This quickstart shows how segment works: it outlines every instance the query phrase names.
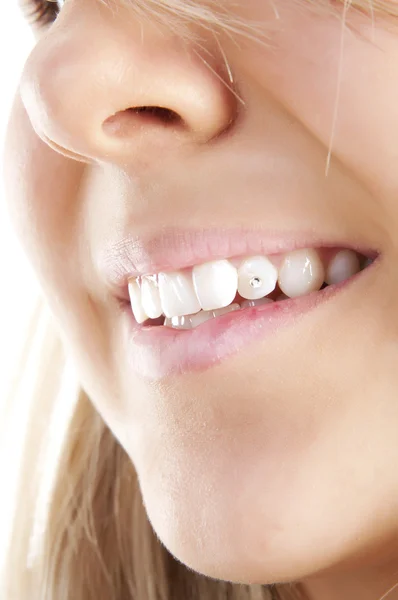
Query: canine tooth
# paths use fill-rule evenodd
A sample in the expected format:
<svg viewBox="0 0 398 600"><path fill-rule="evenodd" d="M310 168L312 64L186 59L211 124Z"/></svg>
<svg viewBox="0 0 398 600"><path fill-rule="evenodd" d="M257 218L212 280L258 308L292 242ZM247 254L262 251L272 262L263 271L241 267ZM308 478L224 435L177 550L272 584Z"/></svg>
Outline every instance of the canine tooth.
<svg viewBox="0 0 398 600"><path fill-rule="evenodd" d="M131 307L135 318L138 323L142 323L148 319L148 316L145 312L142 304L141 297L141 292L140 288L136 279L130 279L128 282L128 288L130 299Z"/></svg>
<svg viewBox="0 0 398 600"><path fill-rule="evenodd" d="M237 311L235 310L240 310L240 305L236 303L232 304L228 305L230 306L225 307L215 310L212 311L214 317L222 316L223 314L227 314L230 312Z"/></svg>
<svg viewBox="0 0 398 600"><path fill-rule="evenodd" d="M141 299L142 305L145 311L149 318L154 319L160 317L163 313L161 304L159 290L156 282L154 276L144 276L141 280Z"/></svg>
<svg viewBox="0 0 398 600"><path fill-rule="evenodd" d="M287 254L284 258L282 265L279 272L279 286L282 292L291 298L301 296L320 289L324 280L324 269L318 253L315 249L300 249Z"/></svg>
<svg viewBox="0 0 398 600"><path fill-rule="evenodd" d="M241 303L242 308L259 306L265 304L273 303L275 301L270 298L269 298L263 297L265 298L261 298L253 300L245 300Z"/></svg>
<svg viewBox="0 0 398 600"><path fill-rule="evenodd" d="M326 271L325 282L328 284L337 284L349 278L361 270L358 254L352 250L346 249L338 252L329 263Z"/></svg>
<svg viewBox="0 0 398 600"><path fill-rule="evenodd" d="M275 288L278 277L278 271L268 258L261 256L255 256L247 259L241 264L238 270L238 291L241 297L252 300L261 298L272 292Z"/></svg>
<svg viewBox="0 0 398 600"><path fill-rule="evenodd" d="M235 297L237 290L237 269L227 260L218 260L195 266L192 273L193 284L200 304L203 310L212 310L225 307L232 303Z"/></svg>
<svg viewBox="0 0 398 600"><path fill-rule="evenodd" d="M200 311L201 307L195 292L190 274L183 272L175 272L173 273L160 273L158 277L158 283L162 310L165 316L169 318L192 314Z"/></svg>

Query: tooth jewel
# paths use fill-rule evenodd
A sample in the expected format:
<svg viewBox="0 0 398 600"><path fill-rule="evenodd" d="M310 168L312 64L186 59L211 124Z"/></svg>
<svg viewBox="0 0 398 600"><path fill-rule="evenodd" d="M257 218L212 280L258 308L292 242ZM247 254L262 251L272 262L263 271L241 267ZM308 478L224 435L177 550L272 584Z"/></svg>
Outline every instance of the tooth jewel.
<svg viewBox="0 0 398 600"><path fill-rule="evenodd" d="M313 249L300 249L287 254L284 258L282 265L279 271L279 286L282 292L291 298L303 295L320 289L324 280L324 269L320 258L317 251Z"/></svg>
<svg viewBox="0 0 398 600"><path fill-rule="evenodd" d="M203 310L212 310L225 307L233 302L237 291L237 269L227 260L218 260L195 266L192 273L193 284L200 304Z"/></svg>
<svg viewBox="0 0 398 600"><path fill-rule="evenodd" d="M132 310L135 318L138 323L142 323L148 319L148 315L144 311L141 300L141 291L139 285L135 279L130 279L128 282L128 288Z"/></svg>
<svg viewBox="0 0 398 600"><path fill-rule="evenodd" d="M201 307L195 292L190 274L183 272L175 272L173 273L160 273L158 277L158 282L161 304L163 313L169 318L192 314L200 311Z"/></svg>
<svg viewBox="0 0 398 600"><path fill-rule="evenodd" d="M241 297L252 300L261 298L272 292L275 288L278 277L278 273L276 268L267 257L256 256L246 259L240 266L238 270L238 291Z"/></svg>
<svg viewBox="0 0 398 600"><path fill-rule="evenodd" d="M346 249L338 252L330 262L326 271L325 281L329 284L337 284L349 278L361 270L359 257L356 252Z"/></svg>
<svg viewBox="0 0 398 600"><path fill-rule="evenodd" d="M160 298L159 290L154 276L144 276L141 280L141 300L143 308L149 318L154 319L159 318L162 314L162 308Z"/></svg>

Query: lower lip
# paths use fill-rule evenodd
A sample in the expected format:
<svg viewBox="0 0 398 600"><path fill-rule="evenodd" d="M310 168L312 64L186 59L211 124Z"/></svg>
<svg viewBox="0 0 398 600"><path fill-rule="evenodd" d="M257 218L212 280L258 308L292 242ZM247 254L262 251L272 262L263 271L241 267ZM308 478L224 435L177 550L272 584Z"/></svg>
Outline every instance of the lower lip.
<svg viewBox="0 0 398 600"><path fill-rule="evenodd" d="M254 341L266 338L279 329L289 324L294 324L298 319L325 302L331 300L334 296L356 280L364 273L365 269L349 279L339 284L326 287L322 290L300 297L234 311L210 320L191 330L179 330L162 326L138 327L129 305L124 312L125 321L124 326L125 340L130 366L140 376L154 381L172 375L205 370L237 352Z"/></svg>

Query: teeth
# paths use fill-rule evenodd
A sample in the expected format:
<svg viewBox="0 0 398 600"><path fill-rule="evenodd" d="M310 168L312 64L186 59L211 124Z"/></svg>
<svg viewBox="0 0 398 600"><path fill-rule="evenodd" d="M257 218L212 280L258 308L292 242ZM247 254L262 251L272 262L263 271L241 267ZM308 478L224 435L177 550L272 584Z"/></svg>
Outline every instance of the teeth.
<svg viewBox="0 0 398 600"><path fill-rule="evenodd" d="M190 274L183 272L175 272L173 273L160 273L158 279L160 298L163 312L165 316L169 318L192 314L200 311L201 307L195 292Z"/></svg>
<svg viewBox="0 0 398 600"><path fill-rule="evenodd" d="M330 262L326 271L325 281L329 284L337 284L349 278L361 270L359 258L356 252L347 249L339 251Z"/></svg>
<svg viewBox="0 0 398 600"><path fill-rule="evenodd" d="M164 325L167 326L178 329L191 329L196 327L209 320L228 313L233 311L240 310L240 304L233 304L226 307L212 311L200 311L198 314L177 317L173 317L170 319L165 319Z"/></svg>
<svg viewBox="0 0 398 600"><path fill-rule="evenodd" d="M141 296L141 291L139 285L135 279L130 279L128 283L128 287L131 305L133 313L135 318L138 323L142 323L148 319L148 316L145 312L142 305Z"/></svg>
<svg viewBox="0 0 398 600"><path fill-rule="evenodd" d="M275 266L265 257L257 256L245 260L240 266L238 270L238 291L241 297L252 300L262 298L273 291L275 288L278 277L278 272Z"/></svg>
<svg viewBox="0 0 398 600"><path fill-rule="evenodd" d="M173 328L182 329L190 329L192 328L191 321L191 316L187 315L189 316L183 316L173 317L170 319L171 323L170 324Z"/></svg>
<svg viewBox="0 0 398 600"><path fill-rule="evenodd" d="M191 329L213 318L213 314L212 311L201 311L197 313L197 314L170 318L166 318L164 325L170 327L177 329Z"/></svg>
<svg viewBox="0 0 398 600"><path fill-rule="evenodd" d="M156 281L155 276L147 276L142 278L141 283L141 300L143 308L148 317L152 319L155 319L161 316L163 312L161 304L160 296L158 286Z"/></svg>
<svg viewBox="0 0 398 600"><path fill-rule="evenodd" d="M237 291L237 269L227 260L217 260L193 267L192 277L194 286L200 306L204 310L212 310L225 307L233 302Z"/></svg>
<svg viewBox="0 0 398 600"><path fill-rule="evenodd" d="M240 305L236 303L232 304L229 304L231 305L215 310L211 311L213 315L214 318L218 317L233 311L240 310Z"/></svg>
<svg viewBox="0 0 398 600"><path fill-rule="evenodd" d="M338 251L329 263L325 273L319 252L314 249L302 249L277 257L280 272L266 256L254 256L244 259L218 260L195 266L190 270L131 278L128 284L132 310L138 323L142 323L148 319L158 319L162 314L166 317L164 325L178 329L191 329L210 319L240 308L239 304L232 304L238 291L242 308L259 306L275 301L266 296L274 291L278 281L279 285L277 300L301 296L320 289L324 281L328 284L335 284L347 279L365 267L357 253L348 249Z"/></svg>
<svg viewBox="0 0 398 600"><path fill-rule="evenodd" d="M251 300L246 300L241 303L242 308L259 306L265 304L269 304L274 302L275 301L270 298L259 298L261 299Z"/></svg>
<svg viewBox="0 0 398 600"><path fill-rule="evenodd" d="M324 269L317 251L313 249L303 249L294 251L286 255L282 264L279 274L279 286L282 292L291 298L301 296L320 289L324 280Z"/></svg>

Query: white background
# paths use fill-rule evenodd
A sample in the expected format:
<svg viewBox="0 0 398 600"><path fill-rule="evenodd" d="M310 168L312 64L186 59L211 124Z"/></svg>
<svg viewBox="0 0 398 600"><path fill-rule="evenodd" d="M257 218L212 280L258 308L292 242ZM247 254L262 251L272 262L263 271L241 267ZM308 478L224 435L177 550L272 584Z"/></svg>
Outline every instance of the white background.
<svg viewBox="0 0 398 600"><path fill-rule="evenodd" d="M5 393L11 371L24 340L28 316L37 296L38 288L33 275L14 235L7 214L3 178L4 137L11 105L18 86L18 81L25 62L34 44L34 38L18 6L18 0L0 0L0 157L1 161L0 178L1 182L0 187L0 406ZM7 202L12 202L12 198L7 198Z"/></svg>

